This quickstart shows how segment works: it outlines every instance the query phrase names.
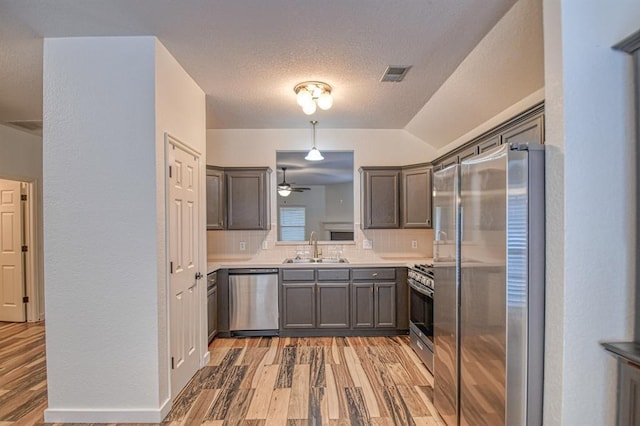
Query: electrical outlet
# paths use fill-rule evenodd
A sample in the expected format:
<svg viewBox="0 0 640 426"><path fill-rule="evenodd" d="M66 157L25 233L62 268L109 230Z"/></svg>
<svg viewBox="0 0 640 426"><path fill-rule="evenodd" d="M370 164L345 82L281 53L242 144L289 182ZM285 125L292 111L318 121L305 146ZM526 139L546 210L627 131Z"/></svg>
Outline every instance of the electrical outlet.
<svg viewBox="0 0 640 426"><path fill-rule="evenodd" d="M267 250L269 248L268 243L268 242L269 241L265 240L263 241L262 242L262 248L263 250Z"/></svg>
<svg viewBox="0 0 640 426"><path fill-rule="evenodd" d="M363 249L372 249L372 240L365 239L364 241L363 239Z"/></svg>
<svg viewBox="0 0 640 426"><path fill-rule="evenodd" d="M239 246L239 250L242 251L246 250L246 242L240 242Z"/></svg>
<svg viewBox="0 0 640 426"><path fill-rule="evenodd" d="M417 240L412 240L411 243L411 247L412 249L416 249L418 248L418 244Z"/></svg>

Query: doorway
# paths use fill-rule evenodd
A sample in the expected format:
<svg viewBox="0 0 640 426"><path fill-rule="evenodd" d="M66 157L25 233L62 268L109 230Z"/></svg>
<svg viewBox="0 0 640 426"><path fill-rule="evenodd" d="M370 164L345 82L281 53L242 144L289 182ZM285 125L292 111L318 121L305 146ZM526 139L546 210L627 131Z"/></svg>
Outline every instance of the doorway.
<svg viewBox="0 0 640 426"><path fill-rule="evenodd" d="M169 272L169 339L171 366L171 396L176 397L200 367L201 341L202 328L200 319L201 313L201 292L198 283L202 275L200 271L201 222L200 213L200 154L174 138L166 135L167 161L169 167L168 180L168 250Z"/></svg>
<svg viewBox="0 0 640 426"><path fill-rule="evenodd" d="M39 320L38 297L36 282L36 255L37 251L36 238L35 208L33 183L8 179L0 179L0 321L15 322L35 321Z"/></svg>

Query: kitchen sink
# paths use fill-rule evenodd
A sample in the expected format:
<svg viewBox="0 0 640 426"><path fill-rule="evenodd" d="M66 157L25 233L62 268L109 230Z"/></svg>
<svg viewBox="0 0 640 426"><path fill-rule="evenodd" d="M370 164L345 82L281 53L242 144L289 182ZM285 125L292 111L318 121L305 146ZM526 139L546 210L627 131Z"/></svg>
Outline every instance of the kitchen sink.
<svg viewBox="0 0 640 426"><path fill-rule="evenodd" d="M343 258L323 258L319 259L307 258L288 258L283 261L284 264L296 263L295 264L301 263L302 264L315 263L319 263L344 264L349 263L347 259Z"/></svg>

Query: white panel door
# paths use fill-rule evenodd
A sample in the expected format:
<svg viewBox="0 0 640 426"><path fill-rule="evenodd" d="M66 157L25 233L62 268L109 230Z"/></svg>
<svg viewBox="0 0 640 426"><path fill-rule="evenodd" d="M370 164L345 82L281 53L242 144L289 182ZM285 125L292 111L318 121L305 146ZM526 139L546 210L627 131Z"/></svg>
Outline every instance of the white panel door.
<svg viewBox="0 0 640 426"><path fill-rule="evenodd" d="M173 398L178 394L199 368L199 357L197 349L197 343L199 328L198 280L195 275L199 272L198 263L198 232L200 228L198 224L198 183L198 166L199 158L187 152L170 142L168 146L169 163L171 170L169 181L169 250L170 272L170 349L172 361L171 386Z"/></svg>
<svg viewBox="0 0 640 426"><path fill-rule="evenodd" d="M22 234L23 230L22 221L20 181L0 180L0 321L22 322L26 321L25 308L23 301L24 292L23 275Z"/></svg>

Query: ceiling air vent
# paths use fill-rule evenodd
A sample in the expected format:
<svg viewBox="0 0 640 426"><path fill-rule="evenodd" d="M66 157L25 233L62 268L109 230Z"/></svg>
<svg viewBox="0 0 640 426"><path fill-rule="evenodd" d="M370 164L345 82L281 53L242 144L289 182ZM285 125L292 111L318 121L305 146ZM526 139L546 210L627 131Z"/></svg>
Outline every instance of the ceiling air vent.
<svg viewBox="0 0 640 426"><path fill-rule="evenodd" d="M381 82L398 82L402 81L407 73L411 66L388 66L386 70L381 79Z"/></svg>

